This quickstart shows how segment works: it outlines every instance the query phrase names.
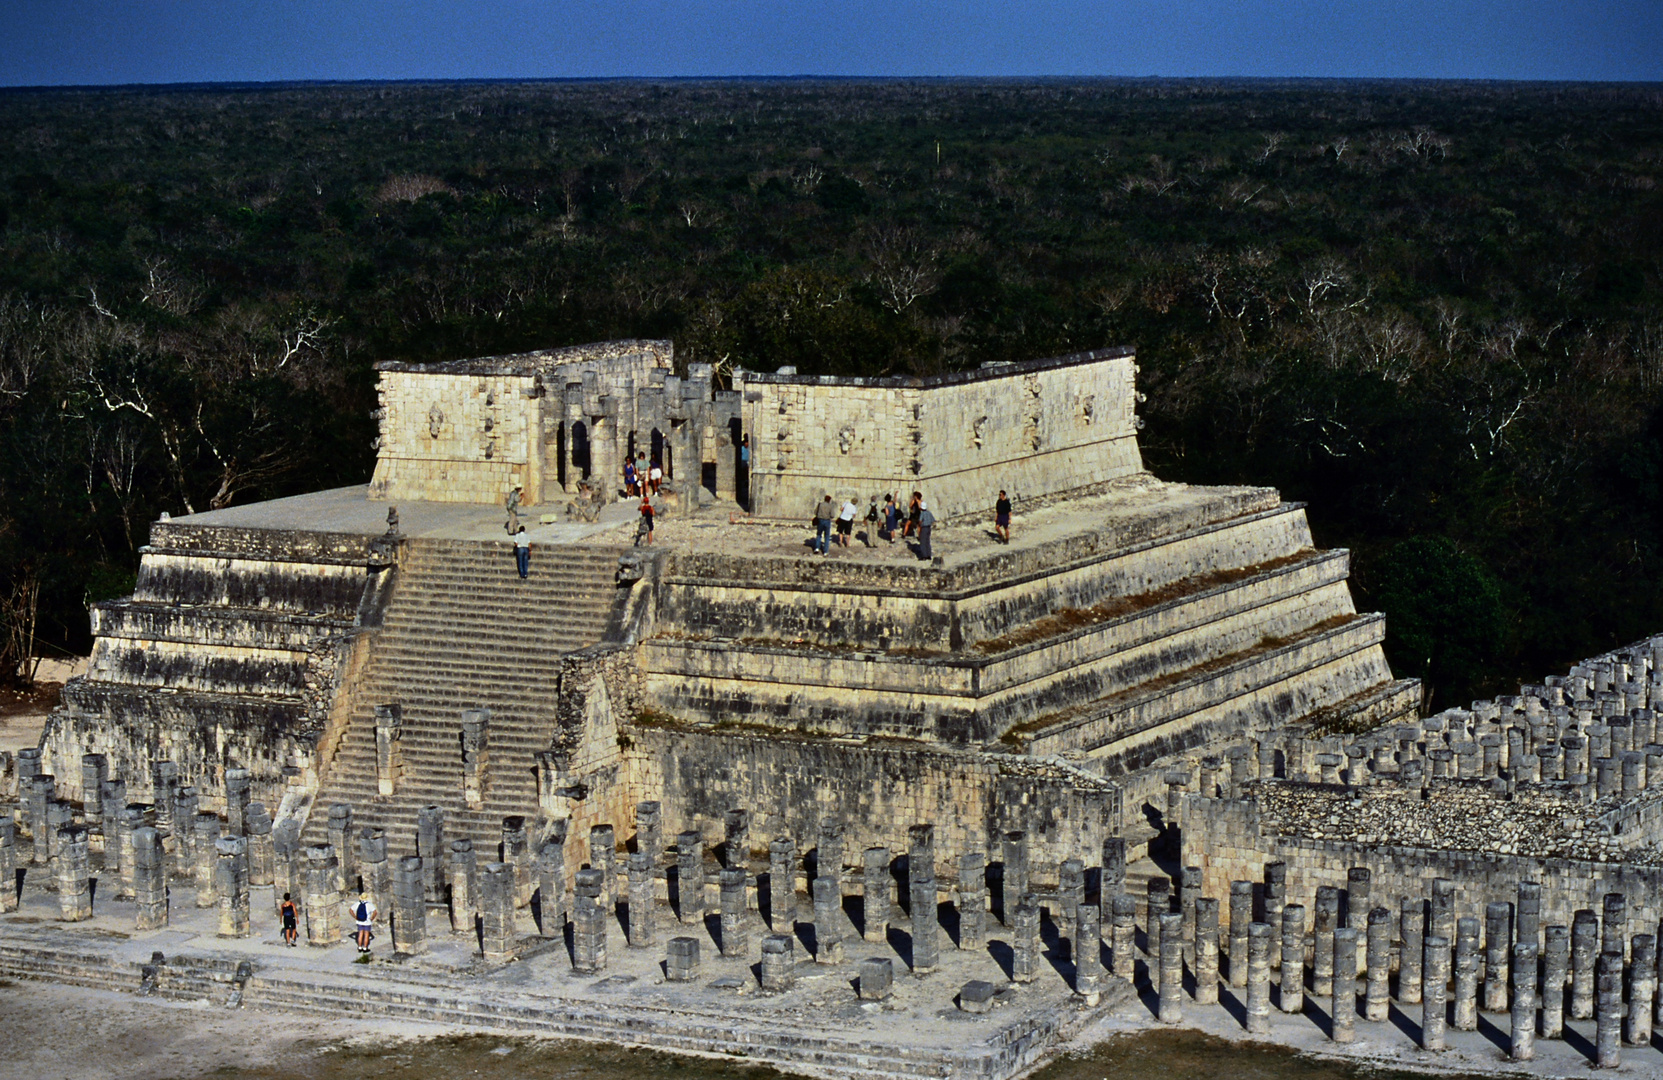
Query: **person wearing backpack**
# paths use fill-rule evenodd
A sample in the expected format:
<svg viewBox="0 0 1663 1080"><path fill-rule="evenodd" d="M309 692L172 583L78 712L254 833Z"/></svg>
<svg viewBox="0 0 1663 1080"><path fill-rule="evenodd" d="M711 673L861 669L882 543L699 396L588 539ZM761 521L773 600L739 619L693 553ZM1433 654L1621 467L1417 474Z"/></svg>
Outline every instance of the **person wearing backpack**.
<svg viewBox="0 0 1663 1080"><path fill-rule="evenodd" d="M354 916L356 923L356 937L359 953L364 954L371 953L370 942L373 937L373 921L378 910L367 892L361 894L354 910Z"/></svg>

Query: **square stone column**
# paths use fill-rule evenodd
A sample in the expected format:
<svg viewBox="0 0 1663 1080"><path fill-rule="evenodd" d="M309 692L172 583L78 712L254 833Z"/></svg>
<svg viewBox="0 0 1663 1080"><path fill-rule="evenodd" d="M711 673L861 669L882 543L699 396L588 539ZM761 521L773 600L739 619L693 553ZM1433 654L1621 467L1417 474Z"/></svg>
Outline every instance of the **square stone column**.
<svg viewBox="0 0 1663 1080"><path fill-rule="evenodd" d="M402 706L395 703L375 705L375 726L378 793L384 797L393 796L402 777Z"/></svg>
<svg viewBox="0 0 1663 1080"><path fill-rule="evenodd" d="M251 934L250 915L249 876L246 838L239 836L225 836L216 841L217 873L216 891L219 904L219 923L218 936L238 938L247 937Z"/></svg>

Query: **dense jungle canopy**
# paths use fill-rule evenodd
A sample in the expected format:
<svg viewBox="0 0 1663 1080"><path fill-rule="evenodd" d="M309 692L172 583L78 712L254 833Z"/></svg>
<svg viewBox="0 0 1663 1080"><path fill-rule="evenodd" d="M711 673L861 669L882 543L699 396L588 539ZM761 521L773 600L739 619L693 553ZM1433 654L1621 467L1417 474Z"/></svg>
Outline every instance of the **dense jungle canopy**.
<svg viewBox="0 0 1663 1080"><path fill-rule="evenodd" d="M681 360L820 373L926 373L1124 343L1139 349L1146 461L1166 480L1266 483L1309 503L1319 544L1352 548L1359 603L1388 612L1395 669L1429 678L1433 709L1562 670L1575 659L1663 628L1663 89L1659 86L1175 81L991 82L744 81L282 86L0 92L0 612L13 662L35 631L42 650L87 648L86 602L127 591L153 518L366 480L373 460L374 361L444 359L626 336L673 337Z"/></svg>

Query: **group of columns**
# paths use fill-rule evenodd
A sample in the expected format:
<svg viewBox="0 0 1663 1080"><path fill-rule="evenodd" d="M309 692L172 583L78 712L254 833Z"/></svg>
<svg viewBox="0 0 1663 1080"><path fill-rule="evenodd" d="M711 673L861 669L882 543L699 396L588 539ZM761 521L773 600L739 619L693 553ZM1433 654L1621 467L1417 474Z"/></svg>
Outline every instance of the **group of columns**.
<svg viewBox="0 0 1663 1080"><path fill-rule="evenodd" d="M0 816L0 881L14 882L17 868L39 867L51 875L64 921L79 921L91 918L94 893L91 855L96 849L103 854L98 884L114 897L134 899L140 929L167 925L172 884L185 884L197 908L219 908L221 936L246 936L249 932L249 884L271 884L273 868L273 821L262 804L250 800L250 775L246 769L227 768L224 775L225 816L203 808L196 788L182 782L174 762L158 761L147 785L153 801L129 803L126 780L110 776L107 757L99 752L82 755L81 803L58 798L56 776L42 772L37 748L25 748L18 753L19 816L16 822L8 815ZM19 899L16 887L0 889L0 911L14 910ZM18 824L31 843L27 851L17 848Z"/></svg>
<svg viewBox="0 0 1663 1080"><path fill-rule="evenodd" d="M1569 675L1522 687L1519 695L1473 702L1470 708L1448 710L1416 722L1389 726L1356 738L1312 742L1302 737L1245 744L1201 761L1198 789L1205 797L1240 797L1247 781L1281 776L1287 779L1358 786L1394 781L1424 788L1435 780L1481 780L1509 790L1519 783L1563 783L1588 798L1631 795L1663 787L1663 725L1659 725L1653 704L1663 698L1663 637L1637 647L1575 666ZM1175 774L1168 783L1188 787L1189 777Z"/></svg>
<svg viewBox="0 0 1663 1080"><path fill-rule="evenodd" d="M1421 1045L1428 1050L1444 1049L1447 1029L1475 1031L1480 1011L1509 1014L1511 1058L1531 1060L1536 1038L1563 1039L1566 1020L1596 1020L1596 1066L1616 1067L1624 1044L1649 1047L1654 1023L1663 1025L1657 933L1630 934L1625 894L1606 893L1601 911L1579 910L1570 924L1541 924L1541 884L1521 881L1514 902L1487 902L1481 917L1457 914L1455 883L1435 878L1429 897L1405 897L1395 909L1375 902L1367 868L1350 869L1345 887L1319 886L1310 915L1302 904L1288 903L1285 864L1271 862L1262 883L1232 881L1228 905L1227 984L1244 992L1247 1031L1268 1033L1274 980L1280 1012L1301 1014L1309 997L1327 1005L1332 1040L1352 1042L1359 1014L1369 1024L1387 1021L1392 1002L1391 977L1395 970L1397 1005L1420 1007ZM1201 869L1186 868L1176 901L1165 878L1151 880L1145 907L1147 947L1160 1020L1176 1024L1182 1017L1186 963L1193 977L1197 1004L1218 1001L1218 901L1200 895Z"/></svg>

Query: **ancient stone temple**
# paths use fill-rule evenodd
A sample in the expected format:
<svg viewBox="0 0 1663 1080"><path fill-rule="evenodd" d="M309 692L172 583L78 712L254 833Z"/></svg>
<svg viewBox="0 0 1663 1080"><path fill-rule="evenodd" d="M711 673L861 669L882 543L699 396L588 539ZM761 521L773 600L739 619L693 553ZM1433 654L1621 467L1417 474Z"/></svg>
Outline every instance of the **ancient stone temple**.
<svg viewBox="0 0 1663 1080"><path fill-rule="evenodd" d="M273 819L272 834L324 846L378 830L386 868L415 855L443 894L453 840L503 860L527 896L533 863L564 882L596 860L584 840L690 834L762 859L779 837L837 869L870 847L903 848L907 826L929 821L942 875L993 858L1008 833L1023 832L1036 879L1118 835L1133 851L1171 823L1167 770L1202 755L1323 726L1369 727L1414 714L1416 686L1392 678L1381 651L1382 617L1354 611L1346 552L1315 549L1303 509L1269 489L1165 484L1143 471L1136 438L1135 356L1117 348L920 379L847 379L736 371L725 388L700 364L678 374L670 342L627 341L425 366L382 364L379 459L370 485L155 522L132 598L94 606L95 649L88 675L67 687L31 771L54 777L54 798L94 803L82 757L100 753L130 802L160 807L189 786L202 813L258 802ZM929 559L864 524L870 502L919 491L939 521ZM636 500L621 496L623 462L640 454L663 467L655 543L634 547ZM857 504L857 539L822 557L805 545L820 495ZM518 578L502 506L515 487L532 542L530 577ZM1016 535L1005 545L987 527L999 488L1015 501ZM355 851L336 851L339 883L350 889Z"/></svg>

